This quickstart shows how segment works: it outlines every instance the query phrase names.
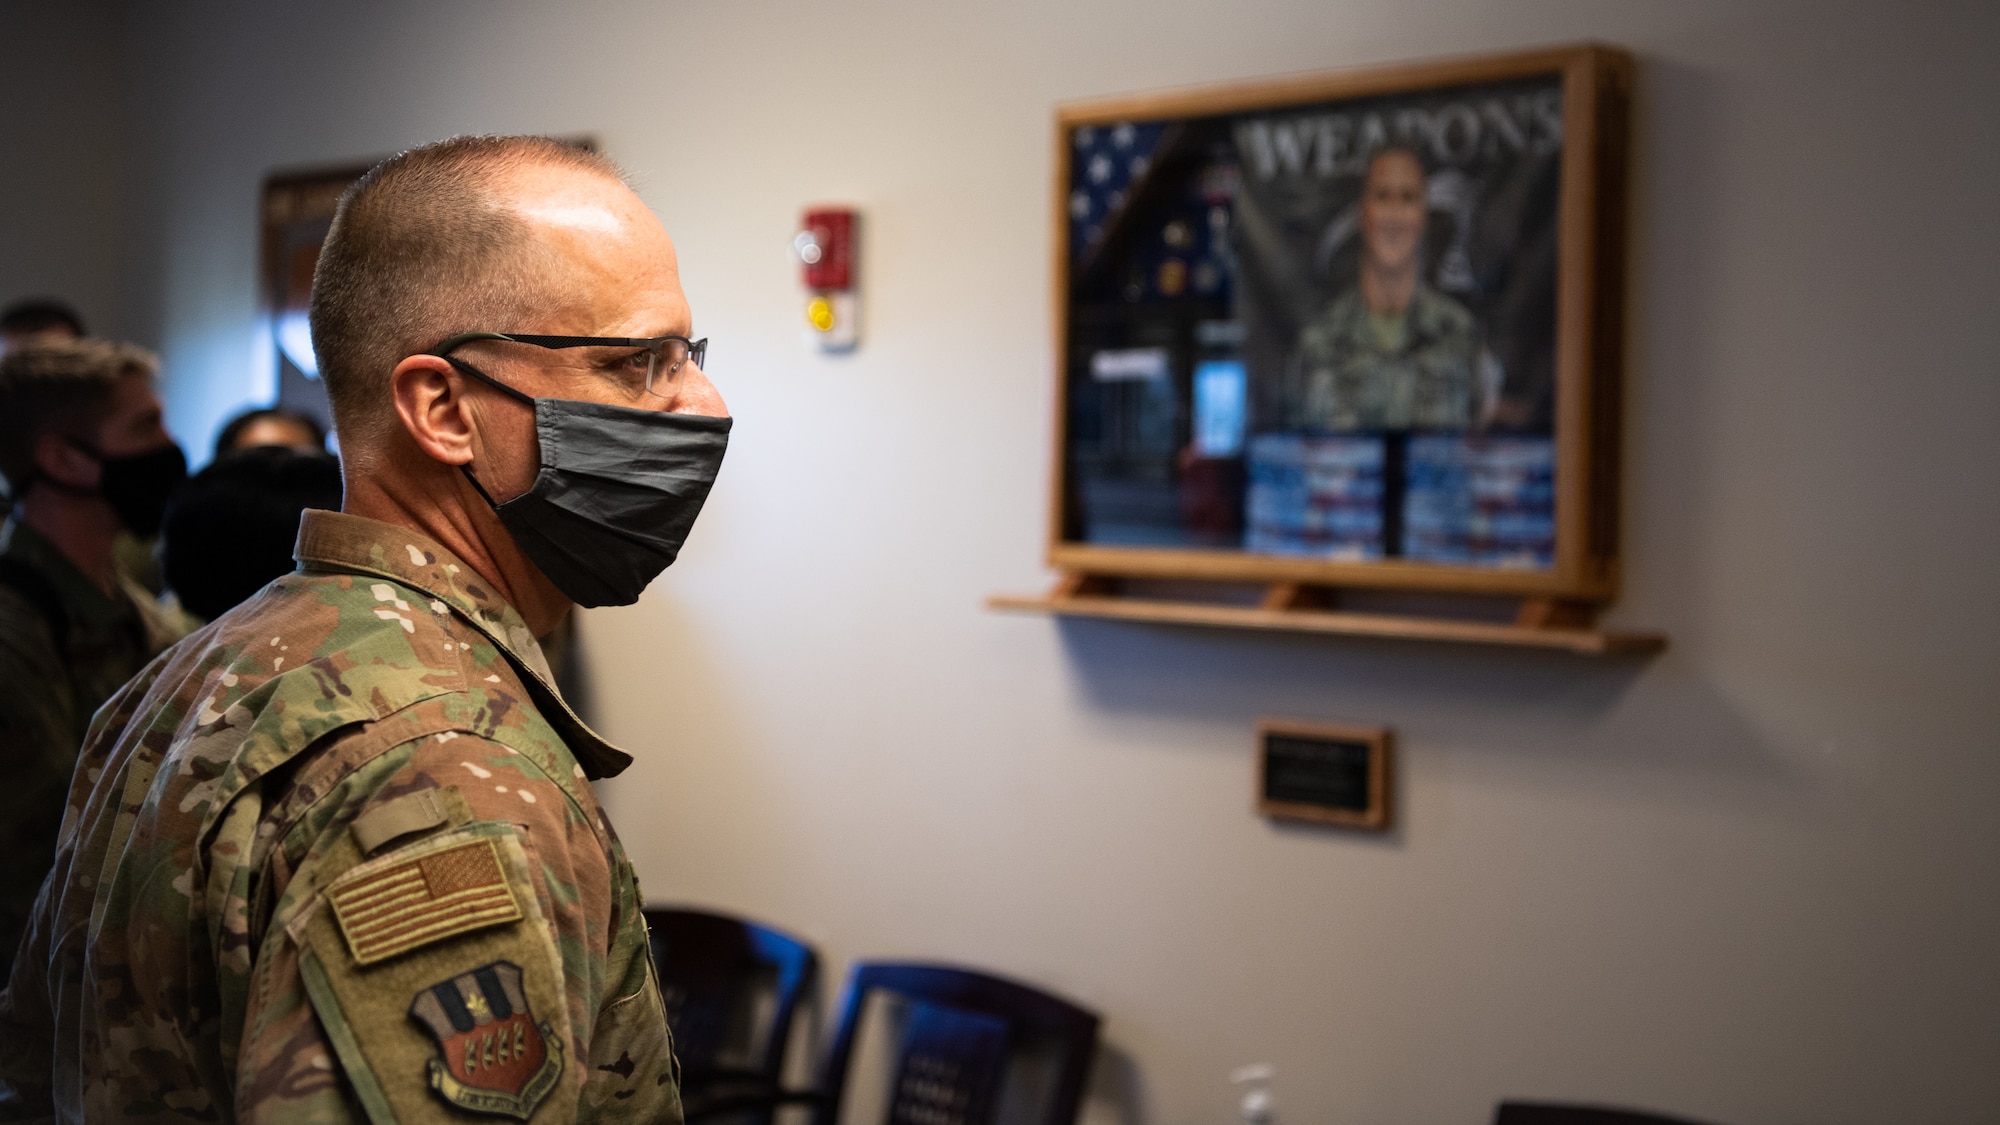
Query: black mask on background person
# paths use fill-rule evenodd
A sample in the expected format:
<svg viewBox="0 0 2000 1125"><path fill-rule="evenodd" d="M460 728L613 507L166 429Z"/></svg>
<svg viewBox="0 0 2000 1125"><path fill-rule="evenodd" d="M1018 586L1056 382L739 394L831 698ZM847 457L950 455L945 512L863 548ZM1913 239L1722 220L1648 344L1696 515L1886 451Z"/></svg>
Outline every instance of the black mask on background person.
<svg viewBox="0 0 2000 1125"><path fill-rule="evenodd" d="M653 411L575 400L531 397L454 358L444 357L457 369L534 408L541 466L530 491L497 504L466 465L460 468L510 532L521 550L568 599L583 607L633 604L651 581L673 563L717 476L734 419Z"/></svg>
<svg viewBox="0 0 2000 1125"><path fill-rule="evenodd" d="M95 489L80 489L39 473L34 480L71 495L100 495L107 501L127 531L140 538L150 538L158 533L168 501L187 477L187 461L181 447L175 442L136 454L109 456L74 438L69 442L99 462L101 472L100 485Z"/></svg>

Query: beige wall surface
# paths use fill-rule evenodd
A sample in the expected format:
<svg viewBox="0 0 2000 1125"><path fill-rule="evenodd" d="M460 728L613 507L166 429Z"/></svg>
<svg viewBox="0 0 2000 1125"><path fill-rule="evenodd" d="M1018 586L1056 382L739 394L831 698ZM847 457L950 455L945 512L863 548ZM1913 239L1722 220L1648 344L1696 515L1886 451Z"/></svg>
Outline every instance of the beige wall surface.
<svg viewBox="0 0 2000 1125"><path fill-rule="evenodd" d="M254 313L255 193L267 169L362 158L459 131L594 132L678 238L687 288L738 425L723 476L682 560L636 607L585 616L594 714L640 761L604 791L653 899L734 909L809 933L839 971L856 956L928 957L986 966L1067 992L1107 1017L1091 1119L1169 1125L1234 1120L1230 1067L1272 1061L1284 1122L1479 1123L1503 1095L1604 1099L1741 1125L2000 1120L2000 502L2000 18L1990 4L1408 0L1080 2L197 4L147 0L123 25L132 89L131 323L168 355L174 421L194 444L264 385ZM1047 262L1052 106L1070 98L1594 38L1638 54L1624 623L1668 631L1671 652L1639 662L1009 618L980 609L987 593L1038 590L1051 379ZM1401 741L1399 830L1384 839L1275 827L1250 813L1252 723L1259 715L1393 725ZM832 199L865 209L866 344L845 359L804 352L788 240L801 206Z"/></svg>

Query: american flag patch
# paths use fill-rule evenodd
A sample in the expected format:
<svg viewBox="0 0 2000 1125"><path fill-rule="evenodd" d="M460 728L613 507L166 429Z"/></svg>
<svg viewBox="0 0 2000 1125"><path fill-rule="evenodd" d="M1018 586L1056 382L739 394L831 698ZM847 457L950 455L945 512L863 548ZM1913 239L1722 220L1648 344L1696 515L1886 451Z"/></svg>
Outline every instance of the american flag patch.
<svg viewBox="0 0 2000 1125"><path fill-rule="evenodd" d="M354 958L364 966L446 938L521 918L523 913L504 874L494 840L479 839L371 871L348 882L344 877L329 890L328 897Z"/></svg>

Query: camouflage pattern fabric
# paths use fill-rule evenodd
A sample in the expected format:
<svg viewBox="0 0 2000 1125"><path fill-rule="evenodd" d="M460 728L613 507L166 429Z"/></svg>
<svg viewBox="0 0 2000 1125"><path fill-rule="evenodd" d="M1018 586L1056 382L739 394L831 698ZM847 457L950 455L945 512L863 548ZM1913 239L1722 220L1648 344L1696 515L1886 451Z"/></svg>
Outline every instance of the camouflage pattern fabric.
<svg viewBox="0 0 2000 1125"><path fill-rule="evenodd" d="M1299 428L1338 431L1370 429L1460 429L1471 425L1476 334L1472 314L1461 304L1420 283L1399 324L1378 325L1356 286L1335 299L1324 314L1301 330L1299 351L1304 391Z"/></svg>
<svg viewBox="0 0 2000 1125"><path fill-rule="evenodd" d="M0 790L0 889L0 966L11 962L39 888L53 860L71 774L92 714L165 646L190 631L193 623L174 623L149 593L130 585L108 596L44 537L24 525L10 522L1 533L0 555L41 577L55 604L45 606L30 592L14 584L0 583L0 762L4 762L7 782ZM49 612L59 612L64 623L59 640Z"/></svg>
<svg viewBox="0 0 2000 1125"><path fill-rule="evenodd" d="M631 867L585 779L618 773L631 760L590 731L561 700L522 618L465 565L424 536L358 517L313 511L301 523L298 570L158 658L97 716L76 775L57 859L0 1009L0 1077L15 1089L7 1113L65 1121L420 1122L482 1120L679 1122L678 1078Z"/></svg>

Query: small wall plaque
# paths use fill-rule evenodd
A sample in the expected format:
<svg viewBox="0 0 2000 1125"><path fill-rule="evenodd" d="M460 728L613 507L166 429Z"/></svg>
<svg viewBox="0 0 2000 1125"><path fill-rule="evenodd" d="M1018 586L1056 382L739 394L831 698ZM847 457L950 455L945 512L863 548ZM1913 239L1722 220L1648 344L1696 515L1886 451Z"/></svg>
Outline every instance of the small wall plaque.
<svg viewBox="0 0 2000 1125"><path fill-rule="evenodd" d="M1296 820L1373 831L1385 831L1390 825L1389 778L1392 737L1389 728L1334 726L1263 720L1258 727L1259 769L1257 810L1274 819Z"/></svg>

